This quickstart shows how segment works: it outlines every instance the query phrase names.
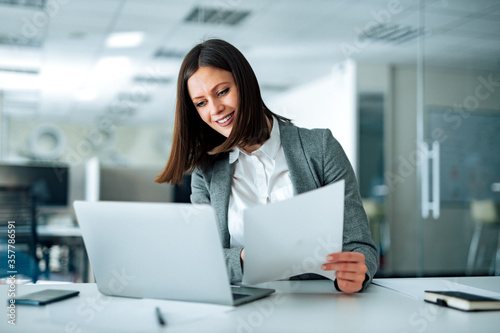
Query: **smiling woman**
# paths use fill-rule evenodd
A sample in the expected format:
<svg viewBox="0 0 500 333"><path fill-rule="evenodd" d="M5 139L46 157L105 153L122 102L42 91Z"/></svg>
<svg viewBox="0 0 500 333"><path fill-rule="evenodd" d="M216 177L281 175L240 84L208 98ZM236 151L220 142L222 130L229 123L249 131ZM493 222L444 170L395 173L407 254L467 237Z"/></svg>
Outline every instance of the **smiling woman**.
<svg viewBox="0 0 500 333"><path fill-rule="evenodd" d="M310 130L294 126L291 121L270 111L263 102L255 74L244 56L232 45L222 40L212 39L195 46L186 56L181 67L178 79L175 123L171 154L164 170L155 180L159 183L181 183L184 172L192 172L191 190L191 203L210 204L214 210L224 249L224 254L231 282L241 282L245 256L243 230L243 211L248 208L291 198L297 194L312 190L345 179L345 191L344 252L328 254L324 259L322 270L336 271L336 286L347 294L365 289L377 270L377 252L370 235L367 218L363 208L353 170L342 148L334 138L329 130L321 129Z"/></svg>
<svg viewBox="0 0 500 333"><path fill-rule="evenodd" d="M180 69L177 85L177 95L174 131L171 154L164 170L155 181L160 182L181 183L184 173L194 171L197 167L207 168L214 163L220 153L229 151L237 146L252 146L261 144L268 139L270 134L269 121L273 117L289 123L289 119L280 116L270 111L264 103L262 99L257 79L250 65L241 52L232 45L219 39L210 39L194 47L185 57ZM219 122L234 112L233 118ZM220 109L214 110L214 106Z"/></svg>

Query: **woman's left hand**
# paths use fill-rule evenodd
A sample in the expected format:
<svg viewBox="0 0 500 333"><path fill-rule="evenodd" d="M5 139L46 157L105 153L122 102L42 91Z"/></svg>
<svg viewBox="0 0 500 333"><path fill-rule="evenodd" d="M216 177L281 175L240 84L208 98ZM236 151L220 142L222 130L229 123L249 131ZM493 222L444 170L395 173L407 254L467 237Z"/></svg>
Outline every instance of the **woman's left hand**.
<svg viewBox="0 0 500 333"><path fill-rule="evenodd" d="M336 272L337 284L340 290L348 294L356 292L361 290L365 279L367 268L365 261L365 257L362 253L354 252L342 252L326 255L327 263L323 264L321 268L324 270L335 270Z"/></svg>

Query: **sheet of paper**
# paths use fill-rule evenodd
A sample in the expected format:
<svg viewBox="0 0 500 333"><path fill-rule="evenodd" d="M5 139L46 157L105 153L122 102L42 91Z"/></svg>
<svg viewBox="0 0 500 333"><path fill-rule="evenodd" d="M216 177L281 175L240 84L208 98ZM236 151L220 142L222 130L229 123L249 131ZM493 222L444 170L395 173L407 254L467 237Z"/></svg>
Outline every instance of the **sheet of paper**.
<svg viewBox="0 0 500 333"><path fill-rule="evenodd" d="M245 254L243 283L251 285L288 278L297 275L305 273L315 273L333 280L335 279L334 271L323 271L320 266L326 262L326 254L340 252L342 248L343 233L345 181L341 180L333 184L299 195L287 200L245 210L244 215Z"/></svg>
<svg viewBox="0 0 500 333"><path fill-rule="evenodd" d="M465 285L445 279L433 278L426 278L404 279L391 278L389 279L374 279L372 283L376 285L390 289L411 297L417 299L423 300L425 296L424 290L443 291L458 291L475 294L483 296L500 298L500 294L486 290Z"/></svg>
<svg viewBox="0 0 500 333"><path fill-rule="evenodd" d="M89 297L72 300L73 302L78 301L77 305L61 302L52 304L47 309L51 322L64 324L66 327L70 327L72 332L77 332L79 328L86 331L133 332L149 332L156 331L160 327L154 310L159 307L167 323L167 328L206 317L221 314L225 312L232 311L235 307L201 303L147 299L138 299L118 297L111 297L100 294L96 294Z"/></svg>

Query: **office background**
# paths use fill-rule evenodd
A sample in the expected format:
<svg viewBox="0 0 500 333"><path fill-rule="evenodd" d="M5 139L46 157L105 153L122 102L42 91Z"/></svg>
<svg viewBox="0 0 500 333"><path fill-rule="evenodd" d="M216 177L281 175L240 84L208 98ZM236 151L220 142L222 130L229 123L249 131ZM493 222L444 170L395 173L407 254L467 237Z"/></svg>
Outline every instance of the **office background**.
<svg viewBox="0 0 500 333"><path fill-rule="evenodd" d="M361 192L381 258L379 276L500 275L499 231L500 227L500 150L497 146L500 121L500 5L499 1L393 0L328 1L312 0L267 1L233 0L185 1L133 0L0 0L0 162L5 165L67 168L67 204L37 206L36 221L41 227L71 228L76 225L70 204L74 199L148 201L180 201L182 190L152 183L168 158L173 127L176 76L183 57L193 45L211 36L228 40L241 50L254 68L266 103L273 111L293 119L297 125L308 127L329 127L343 146L356 171ZM50 234L50 230L41 237L35 253L41 272L40 278L81 280L86 278L81 266L85 259L76 235ZM0 176L0 186L15 186L14 176Z"/></svg>

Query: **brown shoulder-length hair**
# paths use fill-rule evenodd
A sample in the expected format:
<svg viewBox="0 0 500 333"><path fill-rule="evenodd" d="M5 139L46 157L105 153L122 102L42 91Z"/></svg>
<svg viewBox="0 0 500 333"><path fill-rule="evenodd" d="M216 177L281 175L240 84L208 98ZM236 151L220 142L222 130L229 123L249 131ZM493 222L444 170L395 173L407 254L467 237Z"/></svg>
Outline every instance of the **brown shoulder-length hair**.
<svg viewBox="0 0 500 333"><path fill-rule="evenodd" d="M250 65L241 52L228 42L218 39L209 39L195 46L185 57L181 66L177 83L177 96L173 137L171 152L167 163L163 171L156 178L156 183L181 183L184 173L190 173L200 166L205 170L214 163L221 153L229 151L238 145L242 146L259 144L264 142L271 136L267 120L272 120L272 116L286 122L292 122L286 118L273 113L267 108L262 99L257 79ZM199 68L205 66L213 67L231 72L234 78L239 97L239 105L230 135L226 138L207 125L200 117L189 95L187 81Z"/></svg>

